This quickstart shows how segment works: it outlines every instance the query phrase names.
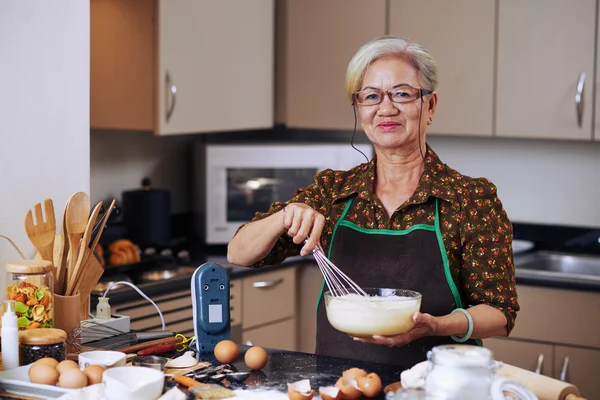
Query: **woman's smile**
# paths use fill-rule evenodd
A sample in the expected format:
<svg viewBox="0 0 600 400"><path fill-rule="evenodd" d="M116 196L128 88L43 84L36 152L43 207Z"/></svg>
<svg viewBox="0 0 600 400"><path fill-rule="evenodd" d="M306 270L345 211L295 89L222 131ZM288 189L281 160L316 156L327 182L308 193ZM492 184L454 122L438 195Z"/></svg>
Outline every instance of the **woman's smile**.
<svg viewBox="0 0 600 400"><path fill-rule="evenodd" d="M399 122L393 121L384 121L378 124L378 128L382 130L383 131L390 131L394 130L400 126L401 125Z"/></svg>

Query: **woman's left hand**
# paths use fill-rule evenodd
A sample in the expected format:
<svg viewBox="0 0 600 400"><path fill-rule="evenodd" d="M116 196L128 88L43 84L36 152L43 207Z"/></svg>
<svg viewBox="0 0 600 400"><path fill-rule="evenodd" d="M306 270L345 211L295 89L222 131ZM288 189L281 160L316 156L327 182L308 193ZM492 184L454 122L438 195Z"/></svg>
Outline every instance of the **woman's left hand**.
<svg viewBox="0 0 600 400"><path fill-rule="evenodd" d="M410 343L415 340L425 336L431 336L435 334L437 326L437 322L436 318L429 314L417 312L413 315L413 319L416 323L412 329L404 333L394 336L389 337L383 336L374 336L371 338L360 338L354 337L354 340L366 343L371 343L385 345L390 347L399 346L403 346Z"/></svg>

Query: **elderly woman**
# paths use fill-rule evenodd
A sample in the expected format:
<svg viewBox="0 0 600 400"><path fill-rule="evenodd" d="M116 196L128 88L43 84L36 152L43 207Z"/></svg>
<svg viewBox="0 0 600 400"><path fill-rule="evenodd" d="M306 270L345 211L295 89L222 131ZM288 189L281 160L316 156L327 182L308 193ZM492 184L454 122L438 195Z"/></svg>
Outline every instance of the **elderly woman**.
<svg viewBox="0 0 600 400"><path fill-rule="evenodd" d="M258 213L253 221L239 230L228 246L228 259L233 264L256 267L275 264L292 255L308 255L317 244L328 251L330 259L361 287L391 287L415 290L422 294L421 312L414 313L415 326L408 332L392 337L353 338L332 328L327 319L322 292L318 304L317 337L316 353L408 366L426 359L426 352L436 345L458 343L477 343L479 339L495 336L507 336L513 327L518 309L512 251L512 226L497 195L496 188L488 179L466 177L443 163L426 143L426 128L433 123L438 100L436 91L437 69L433 57L418 44L397 37L383 37L362 45L347 67L346 89L353 106L358 112L362 126L375 151L374 160L345 171L324 170L318 173L313 184L298 190L291 200L272 204L268 213Z"/></svg>

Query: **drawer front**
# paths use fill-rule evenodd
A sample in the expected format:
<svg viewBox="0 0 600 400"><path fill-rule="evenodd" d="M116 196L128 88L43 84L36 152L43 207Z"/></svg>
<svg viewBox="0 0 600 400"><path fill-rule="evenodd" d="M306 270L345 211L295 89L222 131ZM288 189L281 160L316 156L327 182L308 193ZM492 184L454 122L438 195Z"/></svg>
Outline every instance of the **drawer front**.
<svg viewBox="0 0 600 400"><path fill-rule="evenodd" d="M253 329L243 331L242 336L243 343L250 341L253 345L284 350L296 351L296 320L293 318Z"/></svg>
<svg viewBox="0 0 600 400"><path fill-rule="evenodd" d="M577 345L600 348L600 293L522 285L518 285L517 290L518 298L521 309L518 313L515 325L510 337L557 343Z"/></svg>
<svg viewBox="0 0 600 400"><path fill-rule="evenodd" d="M231 325L238 325L243 324L242 317L242 279L237 279L230 282L230 315Z"/></svg>
<svg viewBox="0 0 600 400"><path fill-rule="evenodd" d="M145 317L154 316L159 320L159 317L155 307L145 299L143 303L129 303L120 305L115 308L118 314L127 315L133 320ZM164 314L177 309L190 308L192 307L191 294L190 290L171 295L171 297L166 300L157 298L153 300L157 305L162 313Z"/></svg>
<svg viewBox="0 0 600 400"><path fill-rule="evenodd" d="M249 277L243 278L242 296L244 309L243 324L245 330L265 324L274 321L292 317L295 313L296 284L295 280L296 272L295 268L289 268L282 270L269 272Z"/></svg>
<svg viewBox="0 0 600 400"><path fill-rule="evenodd" d="M523 341L519 341L502 338L491 338L483 340L483 346L492 350L493 354L495 360L531 371L536 371L539 365L541 374L547 376L552 377L553 369L553 361L554 355L553 346L549 344L543 344Z"/></svg>

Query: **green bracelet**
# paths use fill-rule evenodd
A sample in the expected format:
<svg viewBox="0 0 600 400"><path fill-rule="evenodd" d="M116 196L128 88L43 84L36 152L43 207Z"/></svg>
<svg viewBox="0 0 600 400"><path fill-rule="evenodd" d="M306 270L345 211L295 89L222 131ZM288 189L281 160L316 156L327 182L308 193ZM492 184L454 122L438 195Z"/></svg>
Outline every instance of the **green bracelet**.
<svg viewBox="0 0 600 400"><path fill-rule="evenodd" d="M473 330L473 320L471 316L466 310L461 308L457 308L450 313L452 314L458 312L463 313L466 317L468 321L468 329L466 335L462 337L453 336L450 336L453 340L459 343L461 343L465 342L471 337Z"/></svg>

